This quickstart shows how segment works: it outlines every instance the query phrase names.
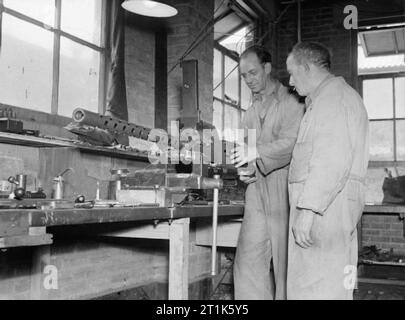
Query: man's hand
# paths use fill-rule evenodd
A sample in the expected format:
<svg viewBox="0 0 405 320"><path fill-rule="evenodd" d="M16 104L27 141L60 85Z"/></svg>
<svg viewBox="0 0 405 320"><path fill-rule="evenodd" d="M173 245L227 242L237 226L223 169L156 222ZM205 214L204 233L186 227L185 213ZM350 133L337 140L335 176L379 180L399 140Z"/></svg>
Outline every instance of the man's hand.
<svg viewBox="0 0 405 320"><path fill-rule="evenodd" d="M315 213L313 211L304 209L300 209L297 216L292 229L295 239L296 243L302 248L307 249L311 247L314 243L311 237L311 232L313 224L314 216Z"/></svg>
<svg viewBox="0 0 405 320"><path fill-rule="evenodd" d="M256 145L250 146L248 144L244 144L237 147L231 150L231 154L230 158L232 162L233 166L234 164L236 168L238 168L249 162L256 160L258 156L257 155Z"/></svg>
<svg viewBox="0 0 405 320"><path fill-rule="evenodd" d="M255 176L252 177L248 176L240 176L240 180L246 184L251 184L257 181L259 179Z"/></svg>
<svg viewBox="0 0 405 320"><path fill-rule="evenodd" d="M240 180L245 183L248 184L250 184L256 182L258 179L256 173L256 168L254 165L247 170L242 170L244 171L243 173L239 173L239 169L238 171Z"/></svg>

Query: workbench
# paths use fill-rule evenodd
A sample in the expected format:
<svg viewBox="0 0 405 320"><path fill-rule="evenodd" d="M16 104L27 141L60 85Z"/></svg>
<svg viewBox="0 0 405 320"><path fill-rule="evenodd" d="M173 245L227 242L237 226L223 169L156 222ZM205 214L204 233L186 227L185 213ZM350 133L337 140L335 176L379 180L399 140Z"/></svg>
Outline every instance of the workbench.
<svg viewBox="0 0 405 320"><path fill-rule="evenodd" d="M25 247L34 247L34 259L32 285L33 299L46 299L41 291L43 283L43 268L50 264L50 247L52 243L52 234L47 234L47 228L62 226L76 226L80 225L121 223L124 227L105 232L99 235L109 237L152 239L169 240L169 299L179 300L188 299L189 232L190 220L197 218L211 218L214 207L209 206L185 206L169 208L155 207L109 208L37 210L32 209L8 210L0 210L0 248ZM243 205L221 205L218 212L219 217L233 219L240 218L243 214ZM137 222L146 222L139 227L125 227L125 222Z"/></svg>
<svg viewBox="0 0 405 320"><path fill-rule="evenodd" d="M391 214L397 215L397 214L402 217L404 217L405 215L405 205L386 204L376 203L374 204L366 204L365 208L364 209L364 214L374 214L372 213L384 214L393 215Z"/></svg>
<svg viewBox="0 0 405 320"><path fill-rule="evenodd" d="M213 207L209 206L183 206L170 208L154 207L112 208L38 210L31 209L17 210L0 210L0 248L25 247L33 247L34 253L31 290L33 299L47 299L42 288L44 275L43 267L50 264L50 247L53 243L51 234L46 233L54 227L93 225L104 225L103 232L98 236L125 238L150 239L159 239L169 241L169 299L188 299L189 233L191 220L196 219L198 227L196 245L210 246L212 237L211 219ZM219 210L219 217L225 222L218 225L218 246L235 247L243 214L243 204L235 204L231 205L220 205ZM364 214L378 214L397 215L404 218L405 214L405 206L373 204L365 207ZM359 241L361 244L361 222L359 228ZM119 228L108 227L119 224Z"/></svg>

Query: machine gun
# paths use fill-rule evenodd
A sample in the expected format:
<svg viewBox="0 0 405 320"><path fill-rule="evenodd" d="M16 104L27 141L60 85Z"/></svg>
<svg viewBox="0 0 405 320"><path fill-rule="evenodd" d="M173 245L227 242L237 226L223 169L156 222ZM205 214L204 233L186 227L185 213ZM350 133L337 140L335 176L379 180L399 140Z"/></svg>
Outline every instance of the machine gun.
<svg viewBox="0 0 405 320"><path fill-rule="evenodd" d="M225 187L234 187L237 183L237 171L229 162L227 155L230 148L235 147L233 143L212 138L207 141L198 141L198 145L191 146L187 135L183 140L172 144L178 144L178 148L172 148L168 157L164 158L167 162L156 166L152 169L126 175L122 177L120 195L116 196L118 201L124 190L137 190L140 196L140 190L149 190L153 197L160 206L170 207L177 203L178 197L172 198L167 194L184 194L184 189L194 193L200 193L202 197L211 200L212 196L209 190ZM150 148L149 152L157 152L151 158L156 159L160 153L164 153L168 150L155 149L163 139L167 139L167 147L171 147L174 137L162 137L161 131L143 127L129 122L97 114L78 107L73 113L74 127L78 128L83 127L86 132L103 132L103 141L114 141L116 137L123 135L136 138L138 147L140 145L139 141L144 141L144 148ZM195 129L201 136L204 129L214 129L200 122ZM138 197L133 196L133 192L126 192L125 200L137 201ZM152 196L140 197L146 199L151 199ZM214 179L219 175L223 180ZM92 135L92 140L96 139L96 136ZM162 167L162 170L155 170Z"/></svg>

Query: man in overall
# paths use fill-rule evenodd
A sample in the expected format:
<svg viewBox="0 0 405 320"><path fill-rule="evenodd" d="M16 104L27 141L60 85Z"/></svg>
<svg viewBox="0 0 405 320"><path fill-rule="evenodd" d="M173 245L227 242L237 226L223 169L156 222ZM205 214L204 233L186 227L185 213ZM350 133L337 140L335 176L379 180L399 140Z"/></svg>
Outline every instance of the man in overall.
<svg viewBox="0 0 405 320"><path fill-rule="evenodd" d="M368 117L361 97L340 77L336 77L330 73L331 60L329 51L321 43L298 43L287 58L287 68L290 74L290 85L294 86L299 94L306 97L306 112L301 125L290 168L289 181L289 191L291 208L290 221L287 287L288 299L352 299L354 286L356 279L357 257L357 233L356 226L361 216L364 205L364 183L368 162Z"/></svg>
<svg viewBox="0 0 405 320"><path fill-rule="evenodd" d="M237 168L247 163L253 170L253 176L241 176L241 180L248 184L245 199L245 208L243 221L239 237L235 259L234 270L235 299L258 300L286 299L287 244L288 236L289 209L287 180L288 168L304 110L303 105L299 104L297 100L281 83L270 76L272 69L270 53L260 46L254 46L247 49L240 57L240 72L243 79L252 92L252 104L247 111L241 124L242 128L256 131L256 145L245 144L232 150L231 159ZM271 262L273 263L274 277L271 273Z"/></svg>

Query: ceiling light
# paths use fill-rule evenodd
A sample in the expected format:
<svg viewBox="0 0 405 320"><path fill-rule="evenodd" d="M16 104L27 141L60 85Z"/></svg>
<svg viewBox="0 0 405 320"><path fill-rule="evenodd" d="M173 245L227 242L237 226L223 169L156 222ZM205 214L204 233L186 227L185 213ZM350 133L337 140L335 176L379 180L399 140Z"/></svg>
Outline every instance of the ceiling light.
<svg viewBox="0 0 405 320"><path fill-rule="evenodd" d="M175 16L178 12L175 8L166 4L160 2L148 0L128 0L123 2L122 7L126 10L140 15L152 17L159 17L159 18Z"/></svg>

